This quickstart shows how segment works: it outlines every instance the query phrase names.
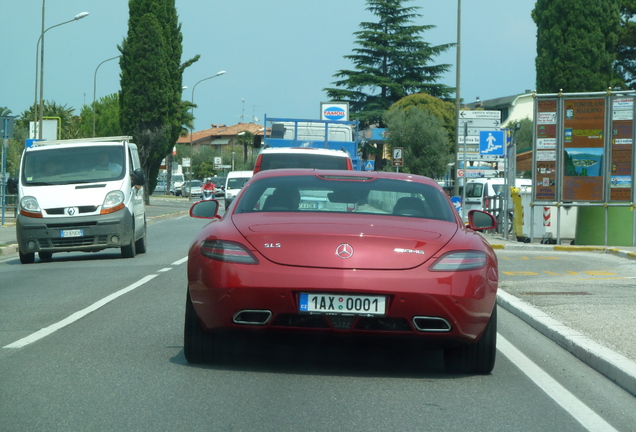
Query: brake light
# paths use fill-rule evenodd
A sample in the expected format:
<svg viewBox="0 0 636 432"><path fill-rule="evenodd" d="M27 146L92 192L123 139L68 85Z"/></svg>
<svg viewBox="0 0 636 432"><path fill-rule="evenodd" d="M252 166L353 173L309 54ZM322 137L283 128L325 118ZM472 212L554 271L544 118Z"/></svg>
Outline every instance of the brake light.
<svg viewBox="0 0 636 432"><path fill-rule="evenodd" d="M262 155L259 155L257 158L253 172L253 174L255 174L259 172L261 168L262 159Z"/></svg>
<svg viewBox="0 0 636 432"><path fill-rule="evenodd" d="M201 247L201 254L207 258L218 261L246 264L258 264L258 261L254 255L246 248L242 244L219 240L205 240Z"/></svg>
<svg viewBox="0 0 636 432"><path fill-rule="evenodd" d="M485 253L480 251L463 251L459 252L451 252L442 256L430 267L429 271L461 271L478 269L484 267L487 262L487 257Z"/></svg>

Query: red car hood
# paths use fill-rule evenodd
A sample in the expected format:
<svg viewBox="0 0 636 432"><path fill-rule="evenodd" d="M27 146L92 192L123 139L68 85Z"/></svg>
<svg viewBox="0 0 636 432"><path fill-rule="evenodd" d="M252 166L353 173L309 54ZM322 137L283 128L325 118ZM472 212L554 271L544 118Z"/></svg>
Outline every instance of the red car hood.
<svg viewBox="0 0 636 432"><path fill-rule="evenodd" d="M404 269L416 267L424 263L449 241L457 233L458 227L456 223L410 218L383 217L369 215L255 214L239 214L231 216L233 223L249 243L266 258L278 264L295 266L349 269Z"/></svg>

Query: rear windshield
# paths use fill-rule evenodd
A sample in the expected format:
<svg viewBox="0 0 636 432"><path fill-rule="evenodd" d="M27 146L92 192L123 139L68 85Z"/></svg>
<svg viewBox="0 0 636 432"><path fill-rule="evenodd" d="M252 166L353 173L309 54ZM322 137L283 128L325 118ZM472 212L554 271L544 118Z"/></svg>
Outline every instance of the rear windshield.
<svg viewBox="0 0 636 432"><path fill-rule="evenodd" d="M348 158L343 156L314 154L309 150L307 154L291 153L281 153L261 154L260 171L272 169L291 168L326 169L346 170L349 169L347 162Z"/></svg>
<svg viewBox="0 0 636 432"><path fill-rule="evenodd" d="M467 183L465 187L465 193L467 198L481 198L483 193L483 183Z"/></svg>
<svg viewBox="0 0 636 432"><path fill-rule="evenodd" d="M453 210L444 192L430 185L417 182L392 179L373 179L357 177L349 178L310 175L296 176L266 177L253 182L245 191L235 211L237 213L270 212L319 213L344 213L371 214L441 220L451 222L455 221Z"/></svg>

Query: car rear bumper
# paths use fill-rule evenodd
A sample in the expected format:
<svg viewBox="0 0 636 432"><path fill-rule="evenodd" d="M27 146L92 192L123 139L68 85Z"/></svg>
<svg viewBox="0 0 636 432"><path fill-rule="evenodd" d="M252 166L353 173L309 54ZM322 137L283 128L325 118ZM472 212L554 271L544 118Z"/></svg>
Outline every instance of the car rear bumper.
<svg viewBox="0 0 636 432"><path fill-rule="evenodd" d="M421 269L394 271L387 271L286 268L284 278L275 272L270 275L260 271L251 275L249 266L242 265L245 271L221 273L207 269L203 272L189 272L189 288L194 307L206 330L283 331L343 334L410 336L433 340L457 342L475 340L484 330L496 301L497 279L485 269L457 273L431 273ZM386 314L381 316L349 315L301 312L299 306L300 293L385 295L387 302ZM188 262L197 269L202 263Z"/></svg>

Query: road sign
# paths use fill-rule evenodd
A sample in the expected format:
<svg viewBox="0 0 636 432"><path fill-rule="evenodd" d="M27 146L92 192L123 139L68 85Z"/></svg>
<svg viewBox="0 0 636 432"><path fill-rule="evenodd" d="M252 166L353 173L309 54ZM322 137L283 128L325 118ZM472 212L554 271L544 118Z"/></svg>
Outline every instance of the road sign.
<svg viewBox="0 0 636 432"><path fill-rule="evenodd" d="M484 130L480 132L480 155L487 155L502 156L504 155L505 141L504 131L490 131Z"/></svg>
<svg viewBox="0 0 636 432"><path fill-rule="evenodd" d="M402 148L397 147L392 149L393 162L393 166L398 167L404 166L403 165L403 148Z"/></svg>
<svg viewBox="0 0 636 432"><path fill-rule="evenodd" d="M468 125L468 128L476 128L485 129L498 130L501 123L499 119L483 119L463 118L459 119L460 132L463 132L465 125Z"/></svg>
<svg viewBox="0 0 636 432"><path fill-rule="evenodd" d="M367 160L364 165L364 170L367 171L374 171L374 161L372 160Z"/></svg>
<svg viewBox="0 0 636 432"><path fill-rule="evenodd" d="M501 120L501 112L497 110L460 110L459 115L460 119L486 119Z"/></svg>

